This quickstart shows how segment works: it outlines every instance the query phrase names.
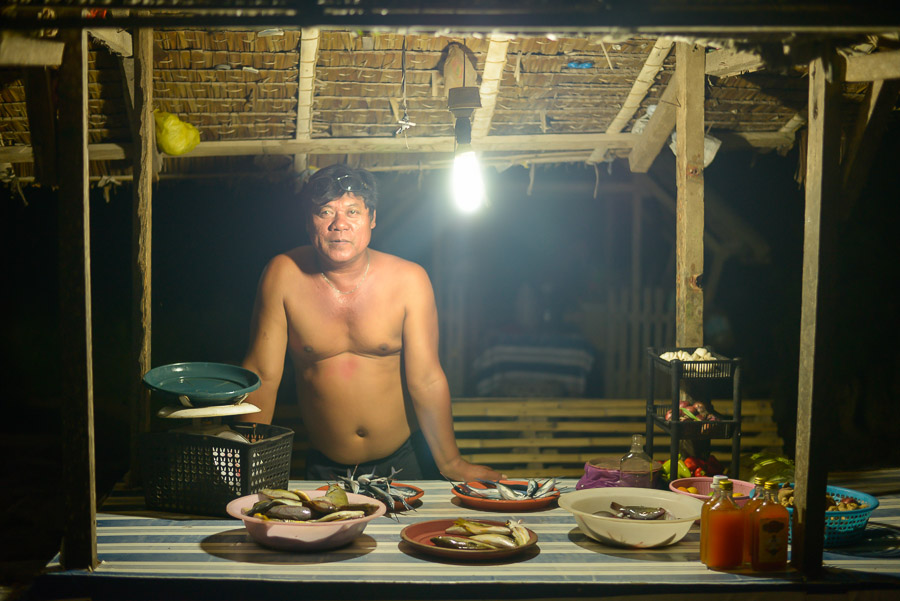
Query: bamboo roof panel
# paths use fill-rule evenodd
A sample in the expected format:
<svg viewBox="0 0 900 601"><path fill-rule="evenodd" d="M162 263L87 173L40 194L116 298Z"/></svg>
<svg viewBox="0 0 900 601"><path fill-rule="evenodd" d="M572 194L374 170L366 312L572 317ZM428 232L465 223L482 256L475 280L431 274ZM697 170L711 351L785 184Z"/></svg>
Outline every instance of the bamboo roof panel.
<svg viewBox="0 0 900 601"><path fill-rule="evenodd" d="M655 54L657 62L648 70L648 62L658 38L644 34L578 35L503 34L493 44L490 32L461 34L321 29L291 27L214 29L197 27L154 29L152 105L198 127L202 143L212 141L374 138L389 140L453 136L455 116L449 111L442 67L449 43L463 44L478 73L473 86L487 85L475 118L489 117L482 124L487 136L527 136L538 141L542 135L605 134L615 122L616 131L626 133L659 102L675 71L675 49ZM775 133L807 110L808 84L805 65L770 67L763 63L743 75L706 76L705 125L711 132ZM89 136L92 143L132 143L121 57L89 36L88 69ZM0 143L4 146L31 144L23 78L18 70L0 67ZM331 161L349 160L378 169L411 169L442 164L438 153L404 152L350 155L311 154L311 164L321 166ZM187 155L166 161L165 173L212 171L218 165L251 171L254 164L228 157L197 157L197 164ZM526 153L490 154L491 161L527 161L527 156L541 155L540 161L581 161L591 153L583 150L544 152L539 145ZM869 85L864 82L843 83L843 120L852 123ZM130 170L128 161L92 162L92 174ZM266 168L291 170L289 156L269 159ZM397 137L398 119L405 115L416 125ZM492 80L484 82L489 50L496 53L499 42L502 55L491 54ZM611 156L627 156L628 148L615 147ZM867 53L877 50L870 39ZM315 48L313 56L301 56Z"/></svg>

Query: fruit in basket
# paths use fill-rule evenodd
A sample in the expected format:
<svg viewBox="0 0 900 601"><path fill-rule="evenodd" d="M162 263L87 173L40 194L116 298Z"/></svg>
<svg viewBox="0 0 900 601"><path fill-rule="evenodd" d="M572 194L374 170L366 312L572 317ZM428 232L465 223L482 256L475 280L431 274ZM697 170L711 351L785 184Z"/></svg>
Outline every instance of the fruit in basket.
<svg viewBox="0 0 900 601"><path fill-rule="evenodd" d="M868 506L867 504L851 497L845 496L839 499L835 499L833 495L826 493L825 501L826 512L843 511L849 511L864 508ZM778 490L778 500L784 507L793 507L794 503L794 492L793 488L785 486Z"/></svg>
<svg viewBox="0 0 900 601"><path fill-rule="evenodd" d="M660 358L666 361L671 361L675 360L684 361L713 361L715 359L705 347L700 347L689 353L684 350L671 351L660 354Z"/></svg>

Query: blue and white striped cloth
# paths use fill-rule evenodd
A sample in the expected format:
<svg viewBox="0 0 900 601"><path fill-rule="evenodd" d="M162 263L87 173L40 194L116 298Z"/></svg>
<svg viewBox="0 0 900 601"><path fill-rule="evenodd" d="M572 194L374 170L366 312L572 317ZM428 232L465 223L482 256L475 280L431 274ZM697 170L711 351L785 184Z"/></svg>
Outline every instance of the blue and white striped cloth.
<svg viewBox="0 0 900 601"><path fill-rule="evenodd" d="M58 556L51 563L40 584L100 599L99 589L118 578L124 587L139 581L142 588L209 581L203 586L228 588L252 581L262 599L267 585L305 583L304 595L331 593L332 598L357 595L364 583L380 583L369 598L414 594L423 598L446 593L441 586L453 585L460 596L503 597L501 586L522 586L518 596L574 595L589 596L655 591L682 593L716 590L733 594L752 591L801 590L806 586L797 573L758 574L709 571L699 560L699 531L696 526L679 544L655 549L623 549L604 546L582 535L570 513L557 507L525 513L493 513L466 508L452 495L448 482L427 481L414 483L425 490L421 505L414 511L399 514L395 519L386 516L370 522L362 536L349 546L325 552L289 553L270 550L253 543L239 520L183 516L145 511L139 492L116 489L98 514L97 542L100 565L94 572L60 569ZM865 541L850 548L827 550L823 560L828 569L825 579L851 588L858 583L900 588L900 469L828 481L833 484L879 494L880 505L871 518ZM410 523L460 517L502 520L516 518L538 535L537 550L494 563L460 563L416 554L401 543L400 531ZM291 489L314 489L324 483L291 481ZM563 483L574 490L574 479Z"/></svg>

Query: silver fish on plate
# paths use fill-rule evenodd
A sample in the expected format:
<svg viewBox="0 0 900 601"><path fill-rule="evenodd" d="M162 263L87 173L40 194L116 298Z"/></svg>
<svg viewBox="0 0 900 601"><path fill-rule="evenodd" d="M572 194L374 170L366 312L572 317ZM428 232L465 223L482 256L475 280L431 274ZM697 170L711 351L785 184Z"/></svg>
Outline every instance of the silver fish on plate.
<svg viewBox="0 0 900 601"><path fill-rule="evenodd" d="M633 506L624 506L614 501L610 503L610 508L618 513L614 516L627 519L644 520L654 520L662 518L667 514L665 508L659 507Z"/></svg>

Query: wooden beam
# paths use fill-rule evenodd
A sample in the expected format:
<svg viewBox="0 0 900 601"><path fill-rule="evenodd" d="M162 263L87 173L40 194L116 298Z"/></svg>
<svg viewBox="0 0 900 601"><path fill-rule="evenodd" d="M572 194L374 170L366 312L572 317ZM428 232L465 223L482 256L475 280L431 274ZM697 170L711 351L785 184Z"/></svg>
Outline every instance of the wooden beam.
<svg viewBox="0 0 900 601"><path fill-rule="evenodd" d="M792 140L796 132L807 123L807 116L808 110L804 108L804 110L793 115L778 131L782 133L789 134Z"/></svg>
<svg viewBox="0 0 900 601"><path fill-rule="evenodd" d="M57 172L57 106L55 101L57 78L57 73L45 67L30 67L22 69L29 131L34 155L34 169L36 181L48 188L55 187L58 181Z"/></svg>
<svg viewBox="0 0 900 601"><path fill-rule="evenodd" d="M897 101L900 90L900 80L876 80L869 85L850 139L847 151L842 162L842 173L841 218L846 219L859 197L866 183L871 165L874 159L889 117Z"/></svg>
<svg viewBox="0 0 900 601"><path fill-rule="evenodd" d="M432 137L384 138L346 138L314 139L307 141L283 140L247 140L216 142L203 142L190 153L189 157L255 155L264 154L296 154L300 152L315 154L425 153L436 152L452 153L456 142L452 136ZM483 152L531 149L548 151L567 150L589 150L595 147L598 140L623 149L630 148L637 136L625 133L611 135L601 134L569 134L489 136L473 146ZM96 145L99 161L101 156L106 160L124 157L124 148L116 145ZM0 158L5 158L4 148L0 147ZM20 151L15 151L10 156L22 156Z"/></svg>
<svg viewBox="0 0 900 601"><path fill-rule="evenodd" d="M489 134L495 107L500 83L507 60L507 55L509 43L512 37L508 35L496 33L491 35L487 52L480 90L481 107L475 111L472 129L472 135L473 143L477 146L481 140Z"/></svg>
<svg viewBox="0 0 900 601"><path fill-rule="evenodd" d="M13 31L0 30L0 67L23 67L28 66L57 67L61 65L64 48L64 43L60 41L32 37Z"/></svg>
<svg viewBox="0 0 900 601"><path fill-rule="evenodd" d="M630 170L635 173L646 173L665 144L676 123L676 109L678 105L678 90L676 78L673 77L660 99L655 110L643 132L633 146L628 158Z"/></svg>
<svg viewBox="0 0 900 601"><path fill-rule="evenodd" d="M838 284L836 248L839 223L838 215L840 131L840 108L841 82L827 53L824 58L815 58L809 65L809 120L806 169L806 203L805 207L798 396L795 465L796 469L791 564L807 576L813 576L821 570L824 539L825 491L827 477L826 442L822 428L825 414L836 401L833 383L829 381L835 355L833 332L839 317L836 309L834 289Z"/></svg>
<svg viewBox="0 0 900 601"><path fill-rule="evenodd" d="M82 30L63 30L61 34L65 44L65 52L60 69L59 104L60 158L60 192L59 196L60 346L62 354L63 426L62 489L67 498L65 518L60 520L63 531L61 562L65 569L95 569L98 564L96 541L96 507L94 447L90 241L90 217L87 136L88 107L87 78L87 34Z"/></svg>
<svg viewBox="0 0 900 601"><path fill-rule="evenodd" d="M141 133L139 127L139 121L135 114L135 59L133 55L126 57L119 57L119 64L122 81L122 92L133 141L135 145L141 144ZM153 181L157 180L163 164L163 157L156 145L155 126L150 132L152 151L144 158L150 163ZM89 152L92 160L96 160L90 147Z"/></svg>
<svg viewBox="0 0 900 601"><path fill-rule="evenodd" d="M100 42L110 50L110 52L124 58L131 57L133 53L133 43L131 34L122 29L110 28L93 28L88 30L89 35Z"/></svg>
<svg viewBox="0 0 900 601"><path fill-rule="evenodd" d="M900 51L887 51L867 55L851 56L843 58L843 77L846 82L864 82L900 78Z"/></svg>
<svg viewBox="0 0 900 601"><path fill-rule="evenodd" d="M316 66L318 58L319 38L319 30L315 28L301 28L300 56L298 68L298 93L295 138L298 142L310 140L312 129L312 108L314 95ZM294 153L293 162L294 173L303 173L309 166L309 153Z"/></svg>
<svg viewBox="0 0 900 601"><path fill-rule="evenodd" d="M703 292L700 284L703 270L704 198L704 134L705 63L703 46L679 41L676 45L676 66L675 77L677 89L676 133L676 173L677 195L676 230L676 346L683 347L699 346L703 344Z"/></svg>
<svg viewBox="0 0 900 601"><path fill-rule="evenodd" d="M653 84L666 59L674 42L669 38L659 37L654 45L634 83L619 112L607 128L606 134L620 133L634 115ZM593 163L603 161L609 149L605 147L596 147L587 161Z"/></svg>
<svg viewBox="0 0 900 601"><path fill-rule="evenodd" d="M149 431L151 422L149 389L141 385L143 375L151 368L152 294L152 186L155 176L153 156L157 154L155 142L155 123L153 115L153 29L137 29L134 38L134 78L133 82L134 104L132 130L135 134L135 151L132 160L132 172L134 176L132 222L132 342L131 355L132 375L130 467L127 480L134 486L140 482L139 441L142 434Z"/></svg>
<svg viewBox="0 0 900 601"><path fill-rule="evenodd" d="M310 154L453 153L453 137L408 137L409 148L405 147L407 140L390 138L343 138L313 139L308 141L274 140L211 141L201 143L188 155L166 157L172 160L181 158L275 154L280 155L304 152ZM588 151L571 160L581 162L588 158L590 152L599 145L626 150L642 139L634 133L614 134L549 134L518 136L489 136L475 146L483 152L518 150L523 152ZM769 148L791 146L794 136L779 132L713 132L712 134L723 141L722 149ZM130 157L131 145L111 143L89 144L90 160L122 160ZM33 160L31 146L0 146L0 162L27 163Z"/></svg>
<svg viewBox="0 0 900 601"><path fill-rule="evenodd" d="M718 49L707 53L705 57L706 65L706 74L719 77L734 76L763 69L765 65L760 56L752 52L729 49Z"/></svg>

